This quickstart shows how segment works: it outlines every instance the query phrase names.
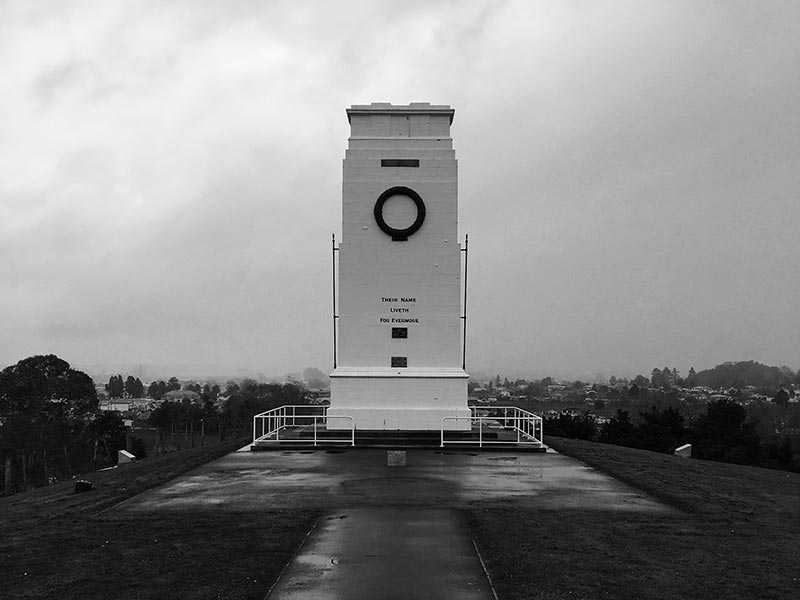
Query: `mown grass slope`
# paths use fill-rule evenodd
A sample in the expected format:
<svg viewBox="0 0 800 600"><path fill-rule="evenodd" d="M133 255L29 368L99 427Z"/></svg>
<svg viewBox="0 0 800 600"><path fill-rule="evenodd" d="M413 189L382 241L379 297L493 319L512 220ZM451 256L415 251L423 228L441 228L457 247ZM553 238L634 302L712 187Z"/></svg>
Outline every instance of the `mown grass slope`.
<svg viewBox="0 0 800 600"><path fill-rule="evenodd" d="M549 438L548 443L563 454L570 455L641 490L679 510L661 515L630 512L590 510L533 510L524 503L478 504L468 512L470 525L501 600L521 599L604 598L619 600L650 599L751 599L755 598L800 599L800 476L791 473L686 459L651 452L575 440Z"/></svg>
<svg viewBox="0 0 800 600"><path fill-rule="evenodd" d="M316 513L307 510L277 511L265 507L264 511L237 513L213 509L187 512L168 511L162 514L135 515L115 512L114 505L243 446L247 439L150 458L138 463L86 476L93 484L93 491L74 495L71 481L0 500L0 563L2 567L0 597L11 599L152 599L169 598L218 599L223 598L262 599L315 521Z"/></svg>

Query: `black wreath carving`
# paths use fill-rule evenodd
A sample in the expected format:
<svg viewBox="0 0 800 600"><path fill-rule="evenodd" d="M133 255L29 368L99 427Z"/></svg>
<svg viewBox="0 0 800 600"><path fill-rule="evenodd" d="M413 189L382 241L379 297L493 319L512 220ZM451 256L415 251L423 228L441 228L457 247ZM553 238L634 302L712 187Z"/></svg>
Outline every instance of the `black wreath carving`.
<svg viewBox="0 0 800 600"><path fill-rule="evenodd" d="M420 195L410 188L403 186L397 186L388 189L381 194L377 200L374 209L374 215L376 222L381 230L392 238L393 241L407 241L408 237L420 229L425 219L426 211L424 203ZM415 221L409 227L402 229L397 229L389 226L385 221L383 217L383 207L386 201L391 197L396 195L404 195L409 197L414 201L417 211L417 215Z"/></svg>

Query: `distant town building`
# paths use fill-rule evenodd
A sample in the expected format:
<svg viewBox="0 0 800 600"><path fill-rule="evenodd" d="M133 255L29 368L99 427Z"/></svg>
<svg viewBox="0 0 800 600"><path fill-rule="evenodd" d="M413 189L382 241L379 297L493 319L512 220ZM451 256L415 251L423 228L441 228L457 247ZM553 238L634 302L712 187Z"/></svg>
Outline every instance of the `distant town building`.
<svg viewBox="0 0 800 600"><path fill-rule="evenodd" d="M187 399L193 402L199 402L201 398L199 393L189 390L174 390L165 393L162 397L162 401L179 402Z"/></svg>

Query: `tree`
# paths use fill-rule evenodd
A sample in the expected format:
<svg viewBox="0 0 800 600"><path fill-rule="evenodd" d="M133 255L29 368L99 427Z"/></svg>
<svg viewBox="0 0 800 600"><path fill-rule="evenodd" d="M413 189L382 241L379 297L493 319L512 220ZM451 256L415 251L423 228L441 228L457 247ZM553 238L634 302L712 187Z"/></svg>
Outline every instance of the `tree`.
<svg viewBox="0 0 800 600"><path fill-rule="evenodd" d="M199 383L193 381L189 381L184 387L184 389L190 391L197 392L195 393L201 394L202 390L202 389Z"/></svg>
<svg viewBox="0 0 800 600"><path fill-rule="evenodd" d="M686 380L686 385L689 387L695 387L697 384L697 375L695 370L692 365L689 370Z"/></svg>
<svg viewBox="0 0 800 600"><path fill-rule="evenodd" d="M167 385L167 391L177 391L181 389L180 381L175 377L173 376L168 380Z"/></svg>
<svg viewBox="0 0 800 600"><path fill-rule="evenodd" d="M767 366L754 361L741 361L736 363L730 362L720 364L708 370L702 370L696 374L697 385L702 385L717 389L736 387L754 386L758 388L763 388L775 391L780 387L787 376L780 368Z"/></svg>
<svg viewBox="0 0 800 600"><path fill-rule="evenodd" d="M547 435L575 439L593 440L596 435L596 424L594 418L585 413L580 415L574 416L570 414L562 413L555 419L551 419L547 421Z"/></svg>
<svg viewBox="0 0 800 600"><path fill-rule="evenodd" d="M660 412L654 405L648 412L639 412L643 422L637 429L635 447L665 453L672 453L687 437L687 432L684 422L684 416L676 409L670 406Z"/></svg>
<svg viewBox="0 0 800 600"><path fill-rule="evenodd" d="M142 383L139 379L129 375L126 380L124 386L125 395L130 398L141 398L144 394L144 387Z"/></svg>
<svg viewBox="0 0 800 600"><path fill-rule="evenodd" d="M112 375L105 387L105 389L110 398L122 398L125 392L124 385L121 375Z"/></svg>
<svg viewBox="0 0 800 600"><path fill-rule="evenodd" d="M94 445L92 461L92 469L95 470L96 466L98 448L101 443L106 452L108 462L112 465L116 463L117 450L125 449L125 443L126 431L122 418L117 412L111 411L103 411L98 414L89 427L90 438Z"/></svg>
<svg viewBox="0 0 800 600"><path fill-rule="evenodd" d="M627 446L631 445L631 441L635 435L635 428L630 419L628 411L618 409L616 415L603 425L600 432L599 442Z"/></svg>
<svg viewBox="0 0 800 600"><path fill-rule="evenodd" d="M524 394L528 400L534 400L543 395L543 390L542 386L538 383L534 382L526 383Z"/></svg>
<svg viewBox="0 0 800 600"><path fill-rule="evenodd" d="M164 402L152 411L148 420L150 425L156 427L158 436L156 444L156 452L157 454L160 446L162 455L165 452L164 431L171 427L172 417L170 408L172 403L168 402Z"/></svg>
<svg viewBox="0 0 800 600"><path fill-rule="evenodd" d="M69 447L72 431L80 429L97 409L97 399L94 384L90 377L83 372L72 369L67 362L54 355L38 355L24 359L0 372L0 451L3 455L5 467L4 488L5 493L12 492L14 464L18 459L21 464L22 490L29 486L29 474L36 461L43 467L44 480L49 481L48 452L58 450L63 453L65 461L69 464Z"/></svg>
<svg viewBox="0 0 800 600"><path fill-rule="evenodd" d="M162 380L152 382L148 387L147 396L155 400L160 400L167 391L167 384Z"/></svg>
<svg viewBox="0 0 800 600"><path fill-rule="evenodd" d="M223 409L221 417L221 423L225 430L231 432L235 435L244 435L252 429L252 419L254 415L285 405L310 403L307 392L302 385L295 383L280 384L276 383L259 383L250 379L245 379L242 383L240 389L228 398Z"/></svg>
<svg viewBox="0 0 800 600"><path fill-rule="evenodd" d="M666 386L666 380L662 371L657 368L653 368L650 380L653 388L661 388Z"/></svg>
<svg viewBox="0 0 800 600"><path fill-rule="evenodd" d="M303 380L309 388L316 389L328 388L330 384L330 377L317 368L313 367L309 367L304 370L302 376Z"/></svg>
<svg viewBox="0 0 800 600"><path fill-rule="evenodd" d="M781 406L787 406L789 402L789 394L782 387L776 394L774 398L773 397L773 402Z"/></svg>
<svg viewBox="0 0 800 600"><path fill-rule="evenodd" d="M746 422L746 409L732 400L723 399L708 404L706 414L700 415L694 423L691 431L694 457L698 458L743 464L755 464L758 458L760 439L755 430L756 424Z"/></svg>

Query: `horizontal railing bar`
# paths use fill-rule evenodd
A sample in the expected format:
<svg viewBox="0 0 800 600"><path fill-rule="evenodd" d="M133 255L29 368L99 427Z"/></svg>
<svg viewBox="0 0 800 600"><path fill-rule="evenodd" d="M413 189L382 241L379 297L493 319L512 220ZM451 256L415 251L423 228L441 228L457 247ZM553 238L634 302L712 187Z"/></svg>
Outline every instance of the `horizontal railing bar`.
<svg viewBox="0 0 800 600"><path fill-rule="evenodd" d="M472 424L477 423L479 434L478 446L514 443L520 445L543 445L543 420L539 415L511 406L495 406L491 407L475 406L469 406L471 417L446 416L441 418L440 445L451 444L475 444L475 440L447 439L446 433L455 434L464 432L459 430L445 430L445 423L454 421L457 423L468 418ZM488 429L510 429L517 432L516 441L506 440L485 440L483 434L484 427ZM537 429L540 437L536 437ZM480 410L483 414L478 414Z"/></svg>
<svg viewBox="0 0 800 600"><path fill-rule="evenodd" d="M327 415L327 406L309 405L283 405L253 416L253 443L268 441L272 443L296 443L303 440L288 438L280 438L279 432L289 427L303 426L313 424L315 429L314 444L317 445L316 425L320 419L344 419L350 422L350 427L341 431L348 437L325 437L325 443L348 443L355 446L355 419L349 415ZM259 426L262 435L258 436Z"/></svg>

